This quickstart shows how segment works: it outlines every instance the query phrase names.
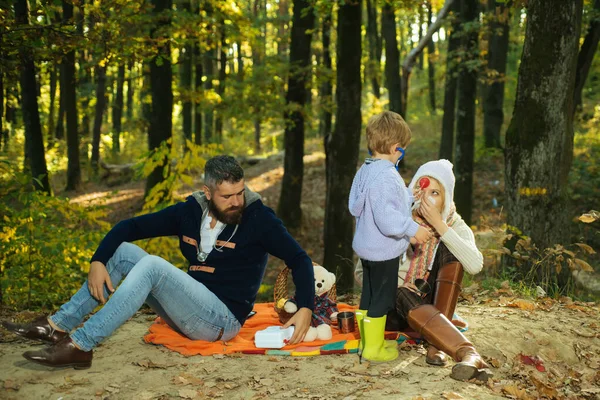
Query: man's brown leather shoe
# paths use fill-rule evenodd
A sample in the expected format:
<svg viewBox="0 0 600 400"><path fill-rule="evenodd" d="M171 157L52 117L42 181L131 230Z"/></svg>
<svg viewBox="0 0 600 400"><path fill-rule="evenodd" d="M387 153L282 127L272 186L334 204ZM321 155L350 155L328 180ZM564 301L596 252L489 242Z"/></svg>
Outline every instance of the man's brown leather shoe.
<svg viewBox="0 0 600 400"><path fill-rule="evenodd" d="M91 367L93 356L93 351L85 351L81 350L75 346L70 337L67 337L52 346L36 351L29 351L24 353L23 356L28 360L43 365L53 367L72 367L76 369L85 369Z"/></svg>
<svg viewBox="0 0 600 400"><path fill-rule="evenodd" d="M40 340L47 343L56 343L69 335L65 332L57 331L50 325L46 316L41 316L30 322L25 324L18 324L8 321L2 321L2 326L6 329L19 335L29 339Z"/></svg>

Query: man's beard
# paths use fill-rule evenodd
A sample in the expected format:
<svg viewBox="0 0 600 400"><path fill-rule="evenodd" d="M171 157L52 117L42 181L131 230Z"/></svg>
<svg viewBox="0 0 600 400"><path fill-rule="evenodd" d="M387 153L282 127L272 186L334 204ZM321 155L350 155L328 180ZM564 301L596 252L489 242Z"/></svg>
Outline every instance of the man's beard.
<svg viewBox="0 0 600 400"><path fill-rule="evenodd" d="M208 203L209 209L215 218L219 221L225 224L230 225L236 225L241 223L244 206L245 204L240 205L242 206L228 208L227 210L220 210L211 198Z"/></svg>

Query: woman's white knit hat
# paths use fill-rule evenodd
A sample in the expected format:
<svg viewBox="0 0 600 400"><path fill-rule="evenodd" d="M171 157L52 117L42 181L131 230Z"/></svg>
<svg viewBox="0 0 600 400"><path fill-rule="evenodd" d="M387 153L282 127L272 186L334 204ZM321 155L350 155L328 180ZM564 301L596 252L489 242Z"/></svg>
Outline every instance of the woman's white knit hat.
<svg viewBox="0 0 600 400"><path fill-rule="evenodd" d="M439 181L444 188L445 193L444 208L442 211L442 217L445 221L449 214L451 206L453 202L453 198L455 183L455 177L453 171L453 164L449 161L445 159L439 159L441 160L431 161L424 164L418 169L409 185L409 189L414 189L419 179L426 176L431 177Z"/></svg>

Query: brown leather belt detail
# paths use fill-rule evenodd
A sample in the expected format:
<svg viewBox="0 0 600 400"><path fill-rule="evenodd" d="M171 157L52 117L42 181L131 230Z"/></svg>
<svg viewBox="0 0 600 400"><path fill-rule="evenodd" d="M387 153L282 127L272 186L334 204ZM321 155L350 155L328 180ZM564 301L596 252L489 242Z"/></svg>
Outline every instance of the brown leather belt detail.
<svg viewBox="0 0 600 400"><path fill-rule="evenodd" d="M235 249L236 245L235 243L231 242L226 242L221 240L217 240L215 244L215 246L220 247L224 247L232 249Z"/></svg>
<svg viewBox="0 0 600 400"><path fill-rule="evenodd" d="M182 236L182 241L186 243L195 246L197 246L197 241L194 239L186 236Z"/></svg>
<svg viewBox="0 0 600 400"><path fill-rule="evenodd" d="M208 266L200 265L193 265L189 267L189 271L200 271L210 273L214 273L215 269L216 268Z"/></svg>

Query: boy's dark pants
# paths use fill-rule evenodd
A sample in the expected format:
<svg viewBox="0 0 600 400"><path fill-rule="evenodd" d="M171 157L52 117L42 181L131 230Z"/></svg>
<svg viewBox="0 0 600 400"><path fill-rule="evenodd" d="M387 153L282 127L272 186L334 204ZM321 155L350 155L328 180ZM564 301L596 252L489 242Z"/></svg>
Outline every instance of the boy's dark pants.
<svg viewBox="0 0 600 400"><path fill-rule="evenodd" d="M359 308L363 310L368 310L367 316L374 318L379 318L385 316L391 311L395 309L396 294L398 283L399 257L393 259L384 261L372 261L361 259L363 270L363 282L361 299Z"/></svg>

